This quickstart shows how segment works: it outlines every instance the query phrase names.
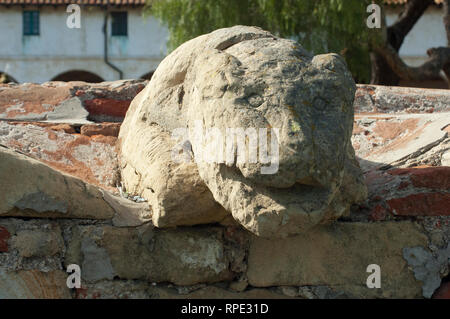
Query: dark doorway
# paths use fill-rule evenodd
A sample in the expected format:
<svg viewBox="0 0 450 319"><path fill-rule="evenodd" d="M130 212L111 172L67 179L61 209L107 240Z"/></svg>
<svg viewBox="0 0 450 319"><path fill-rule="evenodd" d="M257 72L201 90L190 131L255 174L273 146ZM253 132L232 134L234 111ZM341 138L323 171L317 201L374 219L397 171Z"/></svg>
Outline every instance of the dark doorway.
<svg viewBox="0 0 450 319"><path fill-rule="evenodd" d="M65 72L53 78L51 81L62 81L66 82L71 81L82 81L90 83L97 83L105 81L102 78L95 74L90 72L78 70L74 70L72 71Z"/></svg>

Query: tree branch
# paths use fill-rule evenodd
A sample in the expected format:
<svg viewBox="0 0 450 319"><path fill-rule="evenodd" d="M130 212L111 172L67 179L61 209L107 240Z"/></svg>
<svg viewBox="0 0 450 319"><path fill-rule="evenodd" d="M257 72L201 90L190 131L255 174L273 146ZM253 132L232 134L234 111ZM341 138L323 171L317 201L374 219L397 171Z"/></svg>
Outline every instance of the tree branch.
<svg viewBox="0 0 450 319"><path fill-rule="evenodd" d="M429 49L427 52L429 59L422 65L418 67L410 67L401 59L397 51L389 44L375 48L376 52L384 57L386 61L393 71L403 80L415 81L438 80L442 80L443 78L442 72L444 68L444 66L450 63L450 47L442 47ZM447 82L449 80L444 78Z"/></svg>
<svg viewBox="0 0 450 319"><path fill-rule="evenodd" d="M447 38L447 45L450 46L450 0L444 0L444 24L446 32Z"/></svg>
<svg viewBox="0 0 450 319"><path fill-rule="evenodd" d="M429 6L433 4L434 0L409 0L406 4L404 9L401 13L397 21L391 26L387 29L388 35L388 40L391 46L398 52L406 36L411 30Z"/></svg>
<svg viewBox="0 0 450 319"><path fill-rule="evenodd" d="M388 35L389 40L389 29L396 30L398 37L396 37L394 43L390 41L382 41L383 43L378 42L372 47L374 52L381 57L382 57L389 67L398 78L408 81L420 82L430 80L445 80L450 86L450 46L446 47L431 48L427 52L429 58L425 63L418 67L412 67L407 65L401 58L398 52L400 47L397 47L399 39L403 40L406 35L423 13L430 4L428 0L409 0L408 7L402 14L397 22L392 26L386 29L386 23L382 24L381 35ZM448 41L450 42L450 0L444 0L444 22ZM419 12L412 12L413 9Z"/></svg>
<svg viewBox="0 0 450 319"><path fill-rule="evenodd" d="M444 0L444 8L443 6L444 12L444 25L447 37L447 44L449 48L450 46L450 0ZM449 82L449 89L450 87L450 62L447 63L443 65L443 70L447 78L448 84Z"/></svg>

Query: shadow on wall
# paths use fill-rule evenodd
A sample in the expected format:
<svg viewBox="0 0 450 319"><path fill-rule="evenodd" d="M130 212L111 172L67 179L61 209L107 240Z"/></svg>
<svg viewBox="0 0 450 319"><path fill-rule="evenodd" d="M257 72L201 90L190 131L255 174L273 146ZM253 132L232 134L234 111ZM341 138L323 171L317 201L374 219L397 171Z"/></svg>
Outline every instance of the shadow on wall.
<svg viewBox="0 0 450 319"><path fill-rule="evenodd" d="M13 77L8 74L4 73L0 71L0 84L3 83L9 83L14 82L12 83L17 83L17 82Z"/></svg>
<svg viewBox="0 0 450 319"><path fill-rule="evenodd" d="M61 74L50 80L53 81L62 81L66 82L71 81L82 81L90 83L99 83L104 81L104 79L97 75L93 73L87 71L77 70L71 70L73 71L68 71Z"/></svg>

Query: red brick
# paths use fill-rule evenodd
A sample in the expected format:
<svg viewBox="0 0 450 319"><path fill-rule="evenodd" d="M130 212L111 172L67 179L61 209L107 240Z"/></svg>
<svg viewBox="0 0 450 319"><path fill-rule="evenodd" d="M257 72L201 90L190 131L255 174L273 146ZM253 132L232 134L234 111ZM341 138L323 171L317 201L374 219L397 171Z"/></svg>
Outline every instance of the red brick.
<svg viewBox="0 0 450 319"><path fill-rule="evenodd" d="M450 282L446 282L442 284L434 294L432 298L435 299L450 299Z"/></svg>
<svg viewBox="0 0 450 319"><path fill-rule="evenodd" d="M377 170L374 170L367 172L364 177L365 179L365 184L370 188L376 185L384 185L388 183L393 180L394 180L394 177L388 174L383 173L382 171Z"/></svg>
<svg viewBox="0 0 450 319"><path fill-rule="evenodd" d="M426 167L424 168L417 168L395 169L388 172L392 175L409 175L412 183L415 187L428 188L434 189L449 190L450 188L450 167Z"/></svg>
<svg viewBox="0 0 450 319"><path fill-rule="evenodd" d="M400 198L396 198L388 200L387 203L389 207L395 214L403 216L450 216L450 194L444 193L419 193Z"/></svg>
<svg viewBox="0 0 450 319"><path fill-rule="evenodd" d="M4 227L0 226L0 253L4 252L8 252L8 241L11 236L7 229Z"/></svg>
<svg viewBox="0 0 450 319"><path fill-rule="evenodd" d="M131 100L120 100L104 98L95 98L97 99L88 100L84 101L84 105L86 109L90 114L95 115L105 115L117 117L124 117L129 107Z"/></svg>
<svg viewBox="0 0 450 319"><path fill-rule="evenodd" d="M117 137L119 133L121 123L100 123L98 124L87 124L82 126L80 131L82 135L90 136L97 135L112 136Z"/></svg>

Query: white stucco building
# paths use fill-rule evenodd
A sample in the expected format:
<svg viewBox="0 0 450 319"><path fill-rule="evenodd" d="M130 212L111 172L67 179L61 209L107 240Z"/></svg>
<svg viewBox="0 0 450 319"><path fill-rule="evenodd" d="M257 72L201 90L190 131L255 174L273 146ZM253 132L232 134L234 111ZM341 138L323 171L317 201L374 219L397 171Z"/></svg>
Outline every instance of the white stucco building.
<svg viewBox="0 0 450 319"><path fill-rule="evenodd" d="M144 0L0 0L0 73L6 73L10 79L19 82L35 82L39 83L51 80L80 80L97 81L148 77L149 73L153 72L166 54L166 45L168 32L153 16L142 17ZM69 3L78 3L80 8L81 28L69 28L66 22L69 16L76 11L66 12ZM106 39L103 30L106 16L107 34Z"/></svg>

